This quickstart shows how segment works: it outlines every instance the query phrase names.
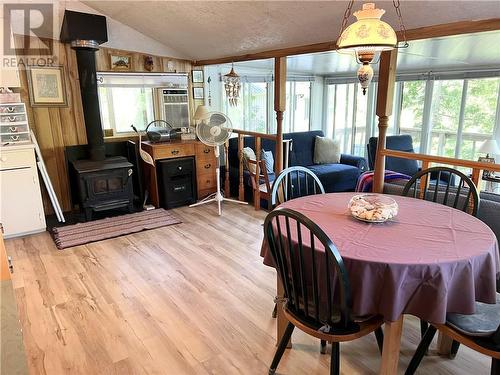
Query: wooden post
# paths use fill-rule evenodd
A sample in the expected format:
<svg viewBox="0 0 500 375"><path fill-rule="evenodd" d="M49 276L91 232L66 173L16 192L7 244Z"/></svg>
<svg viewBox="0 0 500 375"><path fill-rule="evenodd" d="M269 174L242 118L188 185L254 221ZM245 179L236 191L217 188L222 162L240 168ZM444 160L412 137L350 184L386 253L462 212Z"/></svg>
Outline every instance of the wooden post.
<svg viewBox="0 0 500 375"><path fill-rule="evenodd" d="M379 72L379 78L377 96L376 113L379 119L378 124L379 132L377 146L376 158L374 168L374 173L373 192L379 193L383 193L385 170L385 156L381 154L381 150L385 149L386 145L386 136L388 125L389 117L392 113L393 99L395 87L397 56L397 49L382 52L380 61Z"/></svg>
<svg viewBox="0 0 500 375"><path fill-rule="evenodd" d="M244 201L244 189L243 168L243 150L244 142L243 136L242 134L238 134L238 146L239 168L239 191L238 198L240 201Z"/></svg>
<svg viewBox="0 0 500 375"><path fill-rule="evenodd" d="M255 138L255 153L256 157L255 174L255 188L256 186L254 193L254 204L255 210L260 210L260 171L261 149L261 139L258 135Z"/></svg>
<svg viewBox="0 0 500 375"><path fill-rule="evenodd" d="M277 122L276 133L275 162L275 173L276 175L283 170L283 117L286 106L286 78L287 62L286 57L275 57L274 76L274 109L276 113L276 118Z"/></svg>
<svg viewBox="0 0 500 375"><path fill-rule="evenodd" d="M403 320L403 315L397 321L393 322L385 322L384 334L383 349L380 369L379 374L382 375L393 375L397 374L398 365L400 348L402 332Z"/></svg>
<svg viewBox="0 0 500 375"><path fill-rule="evenodd" d="M286 57L276 57L274 66L275 70L274 75L274 109L276 113L277 124L276 131L275 166L275 173L276 175L283 170L283 114L286 108ZM277 307L277 342L278 344L285 331L288 322L283 313L283 288L278 277L277 280L277 294L278 298ZM291 348L291 341L287 346Z"/></svg>
<svg viewBox="0 0 500 375"><path fill-rule="evenodd" d="M229 157L228 153L229 153L228 149L229 145L229 141L226 141L224 145L225 157L225 170L224 189L224 193L226 198L230 198L230 191L229 172Z"/></svg>

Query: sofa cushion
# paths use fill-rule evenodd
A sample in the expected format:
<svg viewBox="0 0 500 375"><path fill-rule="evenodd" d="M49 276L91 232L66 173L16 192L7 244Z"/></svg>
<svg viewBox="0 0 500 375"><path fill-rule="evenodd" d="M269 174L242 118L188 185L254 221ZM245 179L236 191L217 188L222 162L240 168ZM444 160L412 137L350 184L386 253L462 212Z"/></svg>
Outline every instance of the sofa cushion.
<svg viewBox="0 0 500 375"><path fill-rule="evenodd" d="M307 167L317 175L321 182L326 192L335 192L352 191L356 185L359 176L361 172L358 168L349 165L333 163L335 164L325 164L311 165Z"/></svg>
<svg viewBox="0 0 500 375"><path fill-rule="evenodd" d="M314 164L324 164L339 163L341 154L340 150L340 146L339 142L333 139L325 137L316 136L315 142L314 157Z"/></svg>
<svg viewBox="0 0 500 375"><path fill-rule="evenodd" d="M273 173L274 171L274 160L273 153L270 151L266 151L263 149L262 148L261 155L261 160L263 161L266 168L267 173Z"/></svg>
<svg viewBox="0 0 500 375"><path fill-rule="evenodd" d="M405 159L392 157L387 157L385 164L386 169L412 176L418 172L419 168L416 160ZM386 148L392 150L414 153L412 138L410 135L396 135L392 136L387 136L386 141ZM369 166L372 171L374 168L378 138L376 137L369 138L368 149Z"/></svg>
<svg viewBox="0 0 500 375"><path fill-rule="evenodd" d="M290 153L289 166L302 166L306 167L314 164L313 158L314 154L315 142L316 136L324 136L324 133L321 131L310 131L308 132L301 132L284 134L284 139L288 139L292 140L292 147Z"/></svg>

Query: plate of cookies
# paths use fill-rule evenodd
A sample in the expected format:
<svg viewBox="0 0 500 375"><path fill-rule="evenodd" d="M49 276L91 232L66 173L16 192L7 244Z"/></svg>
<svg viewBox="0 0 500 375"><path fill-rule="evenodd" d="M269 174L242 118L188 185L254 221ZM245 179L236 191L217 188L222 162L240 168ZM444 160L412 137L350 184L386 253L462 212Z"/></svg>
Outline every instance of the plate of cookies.
<svg viewBox="0 0 500 375"><path fill-rule="evenodd" d="M395 217L398 213L398 205L395 200L385 195L373 194L360 194L352 197L348 205L351 215L355 218L362 221L373 223L382 223Z"/></svg>

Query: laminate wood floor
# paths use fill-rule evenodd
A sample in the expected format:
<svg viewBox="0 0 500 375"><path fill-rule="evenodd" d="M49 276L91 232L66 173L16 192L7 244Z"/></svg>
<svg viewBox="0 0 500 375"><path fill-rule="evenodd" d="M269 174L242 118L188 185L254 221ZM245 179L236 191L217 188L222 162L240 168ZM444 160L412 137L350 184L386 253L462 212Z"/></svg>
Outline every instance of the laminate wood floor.
<svg viewBox="0 0 500 375"><path fill-rule="evenodd" d="M30 374L121 374L266 374L275 349L275 320L271 318L275 288L275 271L263 265L259 255L265 212L227 203L222 217L216 216L215 206L204 206L196 209L182 208L173 211L183 220L182 224L139 233L64 250L57 250L48 233L6 241L7 251L14 261L13 283L22 325ZM319 342L296 330L293 337L294 346L284 356L278 370L280 374L328 374L329 356L319 354ZM437 356L434 343L430 355L424 359L418 374L489 375L490 360L462 346L455 361ZM374 337L370 336L342 345L341 369L343 374L377 374L380 358ZM408 317L405 321L400 363L400 374L404 371L419 338L418 320Z"/></svg>

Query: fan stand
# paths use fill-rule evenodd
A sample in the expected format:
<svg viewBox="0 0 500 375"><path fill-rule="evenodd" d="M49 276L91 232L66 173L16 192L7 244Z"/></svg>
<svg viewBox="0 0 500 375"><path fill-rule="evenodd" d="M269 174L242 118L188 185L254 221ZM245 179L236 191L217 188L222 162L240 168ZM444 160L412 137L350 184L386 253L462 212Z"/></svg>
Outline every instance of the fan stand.
<svg viewBox="0 0 500 375"><path fill-rule="evenodd" d="M189 206L190 207L194 207L213 202L217 202L218 207L218 211L219 217L222 213L222 209L221 204L223 201L227 201L236 203L241 204L248 204L247 202L243 202L238 200L227 198L224 197L221 192L220 181L220 161L219 156L220 154L219 145L215 146L216 168L216 173L217 191L198 202Z"/></svg>

